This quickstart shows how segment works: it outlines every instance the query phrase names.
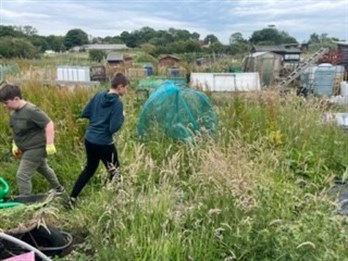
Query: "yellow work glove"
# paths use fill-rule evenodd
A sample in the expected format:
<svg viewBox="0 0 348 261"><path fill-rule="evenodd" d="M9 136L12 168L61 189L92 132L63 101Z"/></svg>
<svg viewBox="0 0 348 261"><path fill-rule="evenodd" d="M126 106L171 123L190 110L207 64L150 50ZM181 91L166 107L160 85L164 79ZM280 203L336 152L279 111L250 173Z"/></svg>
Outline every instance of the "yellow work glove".
<svg viewBox="0 0 348 261"><path fill-rule="evenodd" d="M13 140L12 145L12 155L17 158L18 157L21 155L21 151L17 146Z"/></svg>
<svg viewBox="0 0 348 261"><path fill-rule="evenodd" d="M55 144L46 144L46 151L47 155L52 155L56 153L56 149L54 145Z"/></svg>

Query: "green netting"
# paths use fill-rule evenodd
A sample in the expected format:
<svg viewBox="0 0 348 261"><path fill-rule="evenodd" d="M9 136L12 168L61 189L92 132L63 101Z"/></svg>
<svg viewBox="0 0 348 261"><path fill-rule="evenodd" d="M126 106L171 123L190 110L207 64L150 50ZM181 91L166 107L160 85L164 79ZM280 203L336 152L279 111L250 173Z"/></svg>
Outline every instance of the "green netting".
<svg viewBox="0 0 348 261"><path fill-rule="evenodd" d="M158 77L154 76L150 76L140 80L139 81L136 87L134 88L137 90L142 90L146 89L151 90L155 89L161 85L168 80L168 78ZM169 79L175 83L181 85L186 83L186 79L182 77L173 77Z"/></svg>
<svg viewBox="0 0 348 261"><path fill-rule="evenodd" d="M177 139L186 140L200 132L212 134L215 131L217 123L217 118L212 106L207 96L201 92L187 87L183 87L174 82L175 81L167 80L156 89L155 89L145 103L140 114L136 129L139 136L147 135L151 136L156 128L160 128L165 134Z"/></svg>

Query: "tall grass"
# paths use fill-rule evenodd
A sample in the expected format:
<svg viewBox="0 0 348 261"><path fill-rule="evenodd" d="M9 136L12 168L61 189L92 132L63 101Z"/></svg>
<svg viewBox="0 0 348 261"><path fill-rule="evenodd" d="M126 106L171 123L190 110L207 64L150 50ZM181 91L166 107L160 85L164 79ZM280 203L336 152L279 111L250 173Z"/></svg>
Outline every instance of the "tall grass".
<svg viewBox="0 0 348 261"><path fill-rule="evenodd" d="M133 91L124 99L126 107L126 121L121 131L115 137L122 166L122 182L104 185L105 173L102 167L81 194L76 208L70 211L64 209L57 200L55 205L59 210L60 226L73 234L76 241L73 252L60 260L347 260L348 233L346 217L335 214L335 197L327 194L326 190L335 176L340 177L348 166L347 133L333 124L320 122L320 116L323 111L336 110L314 99L305 101L292 96L283 98L271 92L259 94L236 94L223 101L212 94L211 98L219 118L219 129L215 136L197 138L193 144L186 144L152 133L152 139L140 139L135 136L135 127L141 104L136 101ZM95 90L78 88L73 91L61 88L45 87L35 83L23 86L26 98L44 109L53 119L56 124L56 142L58 153L49 159L69 190L84 163L83 134L86 122L77 119L83 105ZM0 171L0 175L8 179L15 191L14 173L17 162L9 157ZM1 143L10 146L9 130L5 120L0 121ZM42 192L46 189L42 179L35 178L35 192ZM1 108L1 119L6 119L6 112Z"/></svg>

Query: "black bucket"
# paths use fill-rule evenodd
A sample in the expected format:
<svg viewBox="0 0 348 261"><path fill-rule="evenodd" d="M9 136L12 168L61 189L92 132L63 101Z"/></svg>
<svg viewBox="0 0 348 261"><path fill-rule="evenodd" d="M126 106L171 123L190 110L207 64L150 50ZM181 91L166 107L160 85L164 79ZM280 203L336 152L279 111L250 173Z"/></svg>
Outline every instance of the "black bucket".
<svg viewBox="0 0 348 261"><path fill-rule="evenodd" d="M63 256L63 252L71 246L73 240L72 236L68 233L60 230L55 227L51 226L43 227L45 226L39 226L41 227L36 227L24 233L12 234L11 235L30 245L34 247L40 251L44 254L51 257L56 256ZM16 244L2 240L0 241L0 257L3 258L7 256L1 255L1 251L3 254L10 253L18 255L27 252L27 250ZM41 258L36 255L34 260L41 260Z"/></svg>

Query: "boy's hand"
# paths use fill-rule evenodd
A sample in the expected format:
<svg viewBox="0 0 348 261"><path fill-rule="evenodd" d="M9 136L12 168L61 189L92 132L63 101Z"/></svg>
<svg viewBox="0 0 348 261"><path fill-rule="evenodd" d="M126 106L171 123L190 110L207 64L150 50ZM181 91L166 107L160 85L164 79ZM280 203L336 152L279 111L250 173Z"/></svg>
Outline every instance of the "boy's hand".
<svg viewBox="0 0 348 261"><path fill-rule="evenodd" d="M52 155L56 153L56 149L54 144L46 144L46 151L47 155Z"/></svg>
<svg viewBox="0 0 348 261"><path fill-rule="evenodd" d="M12 146L12 155L16 158L20 157L21 153L22 153L21 151L13 141Z"/></svg>

